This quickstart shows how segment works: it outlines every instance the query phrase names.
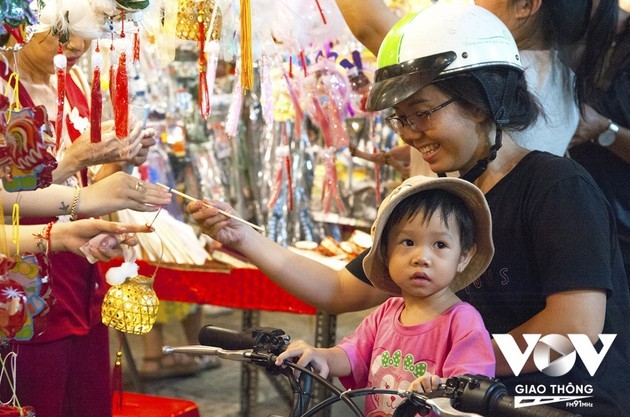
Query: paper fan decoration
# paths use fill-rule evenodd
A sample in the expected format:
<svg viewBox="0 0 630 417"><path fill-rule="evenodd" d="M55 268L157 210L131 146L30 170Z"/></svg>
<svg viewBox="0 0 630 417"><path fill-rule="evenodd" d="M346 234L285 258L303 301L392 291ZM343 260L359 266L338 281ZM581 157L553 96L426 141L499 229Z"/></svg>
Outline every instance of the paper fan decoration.
<svg viewBox="0 0 630 417"><path fill-rule="evenodd" d="M33 108L23 108L18 111L12 111L6 124L0 122L0 135L4 137L4 144L0 148L0 161L9 161L10 173L3 170L4 174L2 181L5 191L13 192L48 187L52 182L52 171L58 166L55 158L48 150L51 146L50 137L52 133L47 117L47 112L43 106L37 106Z"/></svg>

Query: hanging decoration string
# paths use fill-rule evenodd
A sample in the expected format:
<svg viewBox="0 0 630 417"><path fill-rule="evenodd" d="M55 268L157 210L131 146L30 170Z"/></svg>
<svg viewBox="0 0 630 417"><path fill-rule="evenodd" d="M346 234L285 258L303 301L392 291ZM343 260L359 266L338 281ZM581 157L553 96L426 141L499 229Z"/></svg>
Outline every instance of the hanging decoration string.
<svg viewBox="0 0 630 417"><path fill-rule="evenodd" d="M254 81L253 66L252 38L251 17L251 5L250 0L240 0L240 15L241 19L240 23L241 29L241 84L243 91L252 89Z"/></svg>
<svg viewBox="0 0 630 417"><path fill-rule="evenodd" d="M124 340L124 333L119 331L119 345L114 363L112 374L112 392L114 396L114 409L118 411L122 410L123 402L124 389L123 388L122 361Z"/></svg>
<svg viewBox="0 0 630 417"><path fill-rule="evenodd" d="M123 10L122 15L122 24L120 38L115 41L117 44L116 48L119 52L118 66L116 72L115 101L115 106L117 109L115 115L115 126L116 136L120 139L125 139L128 135L129 99L128 92L128 77L126 65L127 52L127 42L124 30L125 14Z"/></svg>
<svg viewBox="0 0 630 417"><path fill-rule="evenodd" d="M18 111L22 109L20 100L19 87L19 73L13 72L10 76L8 82L10 86L12 86L12 90L13 101L10 106L7 112L6 122L8 123L11 119L11 115L12 111Z"/></svg>
<svg viewBox="0 0 630 417"><path fill-rule="evenodd" d="M58 45L58 51L53 60L57 78L57 113L55 125L56 142L56 146L55 150L59 150L61 142L61 139L63 128L65 101L65 87L66 75L67 59L63 53L61 41Z"/></svg>
<svg viewBox="0 0 630 417"><path fill-rule="evenodd" d="M301 106L298 94L294 85L293 85L291 72L287 73L283 65L281 67L284 79L286 83L290 98L294 108L295 114L295 137L300 138L302 137L302 123L304 119L304 113ZM290 71L292 70L291 65L292 60L291 57L289 61L290 65Z"/></svg>
<svg viewBox="0 0 630 417"><path fill-rule="evenodd" d="M5 227L5 217L2 202L0 199L0 225L3 227L0 231L0 259L2 259L2 255L8 257L9 253L9 249L7 237Z"/></svg>
<svg viewBox="0 0 630 417"><path fill-rule="evenodd" d="M22 409L15 388L16 375L17 353L15 352L8 352L5 357L0 355L0 385L3 385L5 378L11 394L11 398L8 399L8 401L0 403L4 405L10 404L20 410L20 415L22 415L21 411Z"/></svg>
<svg viewBox="0 0 630 417"><path fill-rule="evenodd" d="M140 58L140 40L139 33L134 33L133 50L133 61L134 63L138 63Z"/></svg>
<svg viewBox="0 0 630 417"><path fill-rule="evenodd" d="M117 67L117 61L116 54L114 46L114 35L112 32L112 37L110 47L110 55L109 78L109 89L110 101L112 105L112 110L115 120L116 118L117 109L115 104L116 102L115 76Z"/></svg>
<svg viewBox="0 0 630 417"><path fill-rule="evenodd" d="M101 77L101 69L104 63L103 55L100 51L98 40L97 41L95 51L92 56L93 72L91 91L90 120L90 135L91 143L97 143L101 141L102 100Z"/></svg>
<svg viewBox="0 0 630 417"><path fill-rule="evenodd" d="M19 241L19 237L20 215L19 204L15 203L13 206L12 215L12 240L15 246L15 250L16 254L20 254Z"/></svg>
<svg viewBox="0 0 630 417"><path fill-rule="evenodd" d="M319 1L320 0L315 0L316 5L320 14L323 24L327 24L326 18L323 10Z"/></svg>
<svg viewBox="0 0 630 417"><path fill-rule="evenodd" d="M283 187L282 181L283 177L286 177L287 187L287 209L292 212L293 208L293 188L291 170L291 158L290 145L287 132L286 123L281 124L281 130L280 134L281 138L281 143L276 150L276 174L274 190L268 204L268 208L272 208L276 205Z"/></svg>
<svg viewBox="0 0 630 417"><path fill-rule="evenodd" d="M303 71L304 77L307 77L308 75L307 64L306 58L304 52L304 50L300 50L299 55L300 63L302 67Z"/></svg>
<svg viewBox="0 0 630 417"><path fill-rule="evenodd" d="M198 104L201 116L203 120L206 120L210 114L210 99L206 75L207 69L207 62L205 48L206 31L205 30L205 11L200 8L198 13L198 17L199 55L199 61L198 63L199 67L198 90ZM209 30L213 30L211 25Z"/></svg>

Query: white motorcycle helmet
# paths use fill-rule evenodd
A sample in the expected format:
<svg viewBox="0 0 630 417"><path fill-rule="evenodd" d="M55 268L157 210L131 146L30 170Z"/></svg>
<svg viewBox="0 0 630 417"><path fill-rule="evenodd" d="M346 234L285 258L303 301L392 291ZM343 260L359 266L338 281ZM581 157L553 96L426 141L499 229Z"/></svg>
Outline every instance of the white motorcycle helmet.
<svg viewBox="0 0 630 417"><path fill-rule="evenodd" d="M388 32L379 49L377 61L378 69L375 74L375 82L371 90L367 103L367 110L376 111L391 107L412 95L436 79L460 72L487 66L506 66L523 71L517 46L507 27L492 13L481 7L470 4L437 3L418 12L412 13L404 17Z"/></svg>

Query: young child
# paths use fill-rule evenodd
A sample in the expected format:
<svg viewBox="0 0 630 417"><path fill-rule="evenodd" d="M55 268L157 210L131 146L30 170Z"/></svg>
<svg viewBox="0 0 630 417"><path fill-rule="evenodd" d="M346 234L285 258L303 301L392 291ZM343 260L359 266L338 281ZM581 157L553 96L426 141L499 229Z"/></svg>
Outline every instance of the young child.
<svg viewBox="0 0 630 417"><path fill-rule="evenodd" d="M374 387L404 390L429 391L436 388L443 378L469 373L495 376L495 359L489 335L477 310L457 297L455 293L472 283L487 267L493 255L490 212L483 194L476 186L462 179L415 176L405 181L382 202L371 231L374 244L362 264L372 284L394 296L366 317L353 334L332 348L315 348L302 341L293 342L278 358L276 365L297 356L300 366L309 364L323 376L337 376L347 389ZM373 395L366 398L365 415L391 415L402 399L388 395Z"/></svg>

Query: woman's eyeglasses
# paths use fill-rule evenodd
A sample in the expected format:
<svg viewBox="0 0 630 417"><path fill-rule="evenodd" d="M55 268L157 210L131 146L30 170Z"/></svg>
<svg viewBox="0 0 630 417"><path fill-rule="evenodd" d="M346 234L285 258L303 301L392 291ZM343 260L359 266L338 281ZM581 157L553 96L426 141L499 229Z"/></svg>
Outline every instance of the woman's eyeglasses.
<svg viewBox="0 0 630 417"><path fill-rule="evenodd" d="M429 110L413 114L409 116L390 116L385 119L386 123L392 130L398 134L400 134L403 128L407 127L413 130L424 130L429 127L428 124L431 114L445 107L455 101L455 98L451 98L443 103Z"/></svg>

